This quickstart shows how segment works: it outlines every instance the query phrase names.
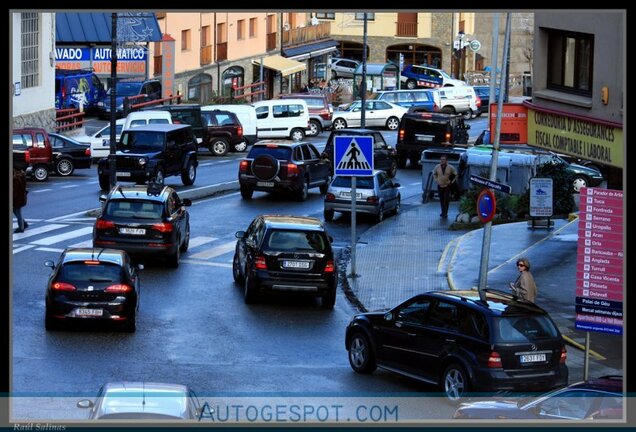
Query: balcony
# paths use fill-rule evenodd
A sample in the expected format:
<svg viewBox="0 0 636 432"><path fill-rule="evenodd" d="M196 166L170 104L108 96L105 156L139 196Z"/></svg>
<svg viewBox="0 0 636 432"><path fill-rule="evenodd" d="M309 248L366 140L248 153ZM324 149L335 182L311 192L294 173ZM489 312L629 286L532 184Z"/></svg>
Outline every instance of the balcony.
<svg viewBox="0 0 636 432"><path fill-rule="evenodd" d="M274 33L270 33L266 35L266 51L271 51L276 49L276 44L277 34L275 31Z"/></svg>
<svg viewBox="0 0 636 432"><path fill-rule="evenodd" d="M212 45L207 45L209 46L201 47L200 52L200 65L206 65L211 63L212 61Z"/></svg>
<svg viewBox="0 0 636 432"><path fill-rule="evenodd" d="M158 56L154 56L153 61L154 59L153 66L154 76L158 76L162 75L162 56L160 55Z"/></svg>
<svg viewBox="0 0 636 432"><path fill-rule="evenodd" d="M396 35L398 37L417 37L417 28L418 22L397 22Z"/></svg>
<svg viewBox="0 0 636 432"><path fill-rule="evenodd" d="M218 62L222 61L227 60L227 42L222 42L224 43L217 43L216 46L216 51L217 55L216 60Z"/></svg>
<svg viewBox="0 0 636 432"><path fill-rule="evenodd" d="M314 26L309 26L283 31L283 46L290 46L299 45L322 40L327 39L331 36L330 30L331 24L330 22L324 22Z"/></svg>

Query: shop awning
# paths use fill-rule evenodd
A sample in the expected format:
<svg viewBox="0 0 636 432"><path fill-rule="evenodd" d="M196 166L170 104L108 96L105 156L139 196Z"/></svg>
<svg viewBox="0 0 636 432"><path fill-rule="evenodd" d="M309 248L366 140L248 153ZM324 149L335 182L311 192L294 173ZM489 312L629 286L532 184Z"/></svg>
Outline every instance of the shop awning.
<svg viewBox="0 0 636 432"><path fill-rule="evenodd" d="M275 70L280 72L284 76L286 76L305 70L307 66L303 63L280 56L281 55L271 55L273 56L263 57L263 66L269 69ZM260 65L260 59L256 59L251 62L256 65Z"/></svg>
<svg viewBox="0 0 636 432"><path fill-rule="evenodd" d="M81 12L77 13L59 12L55 14L56 26L56 43L111 43L112 13L97 13ZM162 35L155 14L150 12L124 12L118 14L118 31L120 42L156 42L162 40Z"/></svg>
<svg viewBox="0 0 636 432"><path fill-rule="evenodd" d="M283 55L288 58L298 60L303 60L312 57L314 57L331 52L337 51L338 42L334 40L328 40L324 41L318 42L290 48L283 48Z"/></svg>

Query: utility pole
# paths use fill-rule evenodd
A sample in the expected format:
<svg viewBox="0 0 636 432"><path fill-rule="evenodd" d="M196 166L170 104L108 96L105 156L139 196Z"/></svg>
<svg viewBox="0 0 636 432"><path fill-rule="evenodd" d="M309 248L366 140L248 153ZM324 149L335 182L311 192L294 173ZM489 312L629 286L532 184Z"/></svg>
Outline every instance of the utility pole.
<svg viewBox="0 0 636 432"><path fill-rule="evenodd" d="M361 128L365 128L365 120L366 90L367 50L367 13L362 14L364 18L363 25L363 48L362 71L362 82L360 87L361 95Z"/></svg>
<svg viewBox="0 0 636 432"><path fill-rule="evenodd" d="M496 92L495 94L497 71L498 43L499 35L499 21L500 17L499 13L494 13L493 20L493 31L490 70L489 103L492 104L496 99ZM490 122L490 105L488 108L488 122ZM495 132L492 130L491 134Z"/></svg>
<svg viewBox="0 0 636 432"><path fill-rule="evenodd" d="M116 117L117 113L116 94L117 45L117 13L112 13L111 18L112 22L111 31L111 87L110 104L111 108L110 113L110 138L109 161L109 185L111 189L116 185L116 158L115 154L116 150Z"/></svg>

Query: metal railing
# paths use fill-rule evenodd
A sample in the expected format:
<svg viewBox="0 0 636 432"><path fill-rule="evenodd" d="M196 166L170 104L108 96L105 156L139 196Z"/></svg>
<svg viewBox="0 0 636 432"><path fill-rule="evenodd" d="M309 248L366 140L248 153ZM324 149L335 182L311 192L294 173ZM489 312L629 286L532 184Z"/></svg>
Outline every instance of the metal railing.
<svg viewBox="0 0 636 432"><path fill-rule="evenodd" d="M396 22L396 36L401 37L417 37L417 28L418 22Z"/></svg>
<svg viewBox="0 0 636 432"><path fill-rule="evenodd" d="M54 129L57 131L72 129L80 127L84 124L85 120L83 117L85 114L85 112L79 112L79 110L75 108L70 108L66 109L62 109L56 110L56 125Z"/></svg>
<svg viewBox="0 0 636 432"><path fill-rule="evenodd" d="M233 87L233 93L232 97L235 99L244 98L250 97L250 101L252 102L256 101L252 97L256 95L262 95L267 94L267 88L265 82L257 82L252 84L240 87ZM250 89L250 93L243 93L239 94L239 92L243 92L246 89ZM261 100L263 96L259 96L257 100ZM263 85L263 89L261 91L260 86Z"/></svg>
<svg viewBox="0 0 636 432"><path fill-rule="evenodd" d="M330 32L331 22L324 22L317 25L313 25L300 28L291 29L283 32L283 46L302 44L308 42L329 38L331 34Z"/></svg>

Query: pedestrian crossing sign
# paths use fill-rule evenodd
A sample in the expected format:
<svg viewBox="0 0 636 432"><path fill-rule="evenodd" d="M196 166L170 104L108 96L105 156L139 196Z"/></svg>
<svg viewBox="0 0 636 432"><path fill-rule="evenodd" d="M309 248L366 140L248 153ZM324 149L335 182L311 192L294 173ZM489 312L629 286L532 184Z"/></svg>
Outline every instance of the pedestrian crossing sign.
<svg viewBox="0 0 636 432"><path fill-rule="evenodd" d="M373 174L373 136L336 136L334 146L335 155L334 162L334 173L337 175L368 176Z"/></svg>

